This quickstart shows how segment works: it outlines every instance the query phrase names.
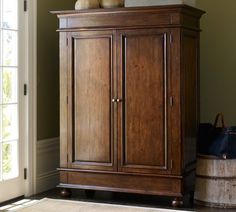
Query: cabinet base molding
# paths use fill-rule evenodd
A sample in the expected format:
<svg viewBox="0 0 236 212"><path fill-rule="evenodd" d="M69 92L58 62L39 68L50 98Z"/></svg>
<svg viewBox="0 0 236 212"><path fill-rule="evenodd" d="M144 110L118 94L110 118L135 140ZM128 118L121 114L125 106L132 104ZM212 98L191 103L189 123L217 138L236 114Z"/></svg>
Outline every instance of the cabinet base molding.
<svg viewBox="0 0 236 212"><path fill-rule="evenodd" d="M182 197L182 186L183 180L178 178L169 177L156 177L133 175L110 174L100 173L73 172L60 171L60 183L58 187L67 188L81 189L92 190L97 190L117 192L122 192L142 194L157 195L161 195L175 197Z"/></svg>

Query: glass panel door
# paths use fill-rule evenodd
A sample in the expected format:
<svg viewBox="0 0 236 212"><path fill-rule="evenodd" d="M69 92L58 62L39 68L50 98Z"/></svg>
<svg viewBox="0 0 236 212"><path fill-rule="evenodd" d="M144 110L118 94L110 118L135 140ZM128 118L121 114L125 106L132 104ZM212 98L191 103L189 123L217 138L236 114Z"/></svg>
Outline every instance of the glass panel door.
<svg viewBox="0 0 236 212"><path fill-rule="evenodd" d="M20 99L19 94L19 77L20 71L19 51L20 17L18 4L21 3L21 0L0 0L0 188L1 192L0 193L6 196L0 195L0 202L18 196L22 187L19 183L22 183L22 175L19 170L21 161L20 158L20 148L19 127L19 110L20 112L19 103ZM6 185L11 192L11 193L1 191L6 188ZM13 190L17 190L17 193Z"/></svg>

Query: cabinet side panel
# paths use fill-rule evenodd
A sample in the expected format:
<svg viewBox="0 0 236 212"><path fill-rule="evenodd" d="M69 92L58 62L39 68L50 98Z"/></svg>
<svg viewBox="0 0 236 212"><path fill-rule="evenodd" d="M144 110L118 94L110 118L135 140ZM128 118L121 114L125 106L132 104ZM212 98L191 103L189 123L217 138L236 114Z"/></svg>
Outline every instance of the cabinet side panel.
<svg viewBox="0 0 236 212"><path fill-rule="evenodd" d="M75 38L74 41L74 103L75 106L74 111L74 151L74 160L82 162L94 162L111 163L111 157L110 118L110 112L111 78L110 74L111 72L111 39L108 37L92 37L90 38Z"/></svg>
<svg viewBox="0 0 236 212"><path fill-rule="evenodd" d="M67 126L67 117L67 94L68 90L67 83L67 72L68 68L67 57L67 33L63 32L60 32L60 167L67 167Z"/></svg>
<svg viewBox="0 0 236 212"><path fill-rule="evenodd" d="M183 167L185 171L189 171L195 168L196 156L196 145L197 133L199 118L199 85L198 81L199 75L198 57L199 45L199 33L187 30L183 30L182 35L182 83L183 81L182 88L182 122L183 154Z"/></svg>
<svg viewBox="0 0 236 212"><path fill-rule="evenodd" d="M181 128L181 105L180 107L181 101L181 86L182 82L180 78L181 78L181 54L180 56L181 48L181 30L177 28L171 30L172 41L170 47L170 54L169 61L170 59L169 86L169 94L172 98L172 102L169 106L169 110L168 114L169 116L168 129L170 129L168 136L171 143L171 151L170 156L173 162L171 172L172 174L181 175L182 161L182 151Z"/></svg>

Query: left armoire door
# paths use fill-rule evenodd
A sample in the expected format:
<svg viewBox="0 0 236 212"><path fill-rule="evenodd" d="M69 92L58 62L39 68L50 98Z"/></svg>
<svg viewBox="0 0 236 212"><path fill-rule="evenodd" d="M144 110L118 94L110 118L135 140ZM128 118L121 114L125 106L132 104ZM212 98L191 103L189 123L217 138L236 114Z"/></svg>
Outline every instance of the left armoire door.
<svg viewBox="0 0 236 212"><path fill-rule="evenodd" d="M115 69L115 33L112 31L85 31L81 32L75 32L67 33L68 44L67 53L70 59L68 66L68 104L67 108L68 112L68 168L91 170L96 170L113 171L117 170L116 154L116 145L114 133L115 113L114 114L115 106Z"/></svg>

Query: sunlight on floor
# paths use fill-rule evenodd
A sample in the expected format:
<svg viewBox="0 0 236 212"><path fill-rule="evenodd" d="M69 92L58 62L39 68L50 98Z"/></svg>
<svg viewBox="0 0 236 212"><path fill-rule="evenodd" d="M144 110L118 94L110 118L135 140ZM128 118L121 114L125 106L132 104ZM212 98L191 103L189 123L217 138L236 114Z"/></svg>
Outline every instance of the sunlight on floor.
<svg viewBox="0 0 236 212"><path fill-rule="evenodd" d="M11 211L19 209L28 205L34 204L35 203L39 201L39 200L24 199L19 201L0 207L0 211Z"/></svg>

